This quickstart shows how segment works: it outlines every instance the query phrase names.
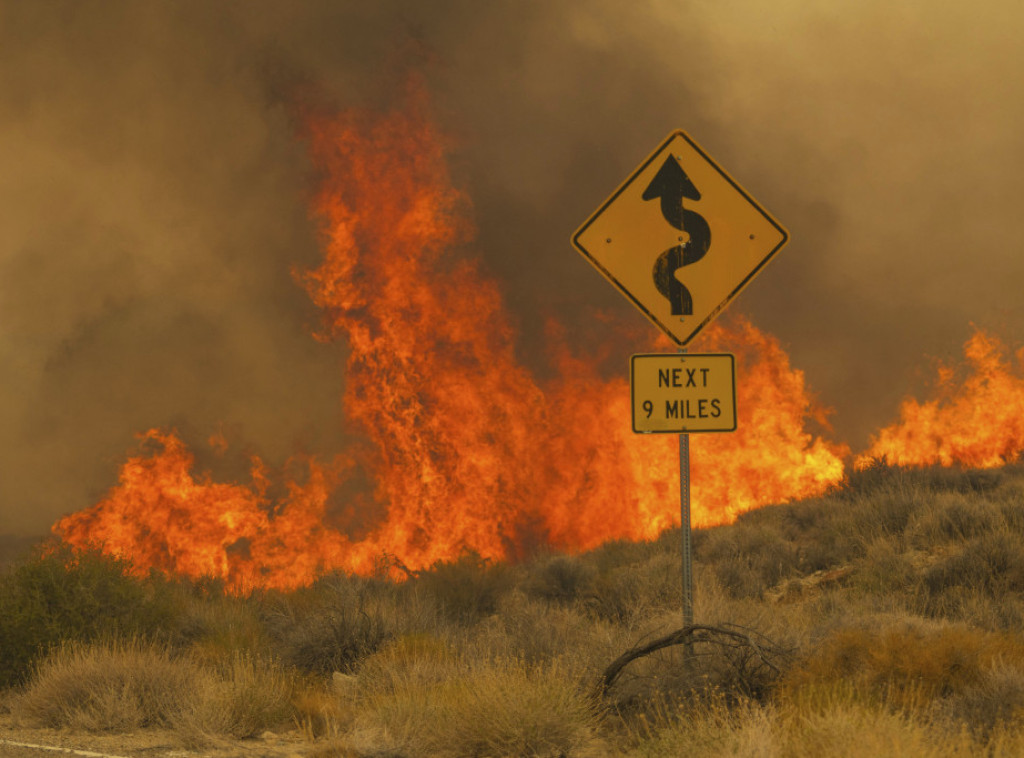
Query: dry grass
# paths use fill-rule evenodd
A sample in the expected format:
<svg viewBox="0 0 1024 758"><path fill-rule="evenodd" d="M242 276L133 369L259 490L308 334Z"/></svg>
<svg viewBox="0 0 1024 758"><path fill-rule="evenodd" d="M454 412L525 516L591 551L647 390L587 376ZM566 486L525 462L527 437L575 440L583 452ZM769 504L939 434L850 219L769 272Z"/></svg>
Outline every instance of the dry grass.
<svg viewBox="0 0 1024 758"><path fill-rule="evenodd" d="M344 687L335 687L333 682L328 685L309 681L305 686L297 689L293 701L295 723L309 742L328 740L335 740L343 736L350 728L355 715L355 706L351 693Z"/></svg>
<svg viewBox="0 0 1024 758"><path fill-rule="evenodd" d="M150 726L169 726L174 717L187 700L196 680L204 675L201 669L187 661L177 660L163 647L138 640L105 644L68 643L58 649L38 666L30 685L15 702L14 711L19 718L42 726L90 731L124 731Z"/></svg>
<svg viewBox="0 0 1024 758"><path fill-rule="evenodd" d="M291 720L295 712L292 703L294 677L279 667L237 653L213 669L191 658L173 655L165 646L136 640L92 644L70 643L59 648L39 665L29 686L15 698L12 709L20 721L32 725L95 732L120 732L155 726L176 729L188 744L204 744L211 736L246 738Z"/></svg>
<svg viewBox="0 0 1024 758"><path fill-rule="evenodd" d="M478 658L465 655L444 639L412 634L398 639L367 659L357 676L339 678L332 696L326 692L310 700L304 708L319 711L317 725L310 730L330 738L318 755L348 755L350 751L379 754L390 753L411 756L444 756L575 755L580 748L592 742L598 725L597 704L584 694L583 686L555 662L530 664L514 658Z"/></svg>
<svg viewBox="0 0 1024 758"><path fill-rule="evenodd" d="M876 703L865 702L838 683L817 693L817 697L771 704L745 703L728 707L718 702L662 712L658 717L631 726L628 743L620 747L619 754L636 758L674 758L683 754L691 758L820 758L824 756L842 756L846 758L974 758L981 755L1002 758L1022 755L1024 748L1024 732L1001 725L982 734L965 726L926 716L897 712Z"/></svg>
<svg viewBox="0 0 1024 758"><path fill-rule="evenodd" d="M515 659L530 665L556 664L575 679L595 682L603 667L628 645L628 636L623 629L599 617L590 616L582 605L566 607L559 603L554 604L532 599L522 593L514 592L504 597L495 614L468 630L452 637L468 657L478 659Z"/></svg>
<svg viewBox="0 0 1024 758"><path fill-rule="evenodd" d="M296 687L296 676L277 665L243 654L235 654L223 663L210 675L208 670L203 670L206 675L196 680L190 698L179 706L172 719L173 725L190 745L203 745L212 736L224 736L239 739L253 737L265 731L294 722L296 711L293 703Z"/></svg>
<svg viewBox="0 0 1024 758"><path fill-rule="evenodd" d="M421 653L413 654L408 646L368 665L359 676L358 710L352 729L356 746L384 746L408 756L571 756L593 739L598 725L597 706L576 681L556 664L528 664L516 659L467 660L429 644L417 646Z"/></svg>
<svg viewBox="0 0 1024 758"><path fill-rule="evenodd" d="M177 646L187 648L196 658L216 665L219 661L238 653L258 654L266 649L269 643L268 631L260 616L259 607L251 600L217 595L212 597L191 598L180 621L175 642Z"/></svg>
<svg viewBox="0 0 1024 758"><path fill-rule="evenodd" d="M798 698L802 690L838 680L850 687L865 700L877 700L909 712L937 699L963 695L983 682L988 672L998 665L1018 668L1024 666L1024 640L1020 636L987 632L960 625L904 622L884 629L866 627L838 629L812 649L787 673L782 688L784 696Z"/></svg>

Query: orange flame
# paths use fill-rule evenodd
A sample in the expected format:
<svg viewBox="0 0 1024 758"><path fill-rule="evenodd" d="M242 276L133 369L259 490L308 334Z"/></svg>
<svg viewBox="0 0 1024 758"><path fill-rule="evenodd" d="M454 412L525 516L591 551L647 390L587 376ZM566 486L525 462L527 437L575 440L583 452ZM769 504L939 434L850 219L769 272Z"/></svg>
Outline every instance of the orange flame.
<svg viewBox="0 0 1024 758"><path fill-rule="evenodd" d="M933 399L922 403L913 398L904 400L900 408L900 420L874 435L870 449L856 459L856 466L863 467L875 460L883 460L892 465L917 466L937 464L948 467L956 464L973 468L993 468L1015 461L1024 449L1024 348L1016 353L1017 371L1004 357L1006 348L994 337L977 330L964 345L967 375L957 381L957 371L947 366L940 366Z"/></svg>
<svg viewBox="0 0 1024 758"><path fill-rule="evenodd" d="M323 265L299 276L325 315L327 338L343 335L349 346L343 405L347 420L366 442L327 464L309 460L306 483L287 482L289 494L280 502L269 502L267 469L254 457L250 484L220 484L193 472L193 457L173 432L150 430L143 445L157 445L123 464L119 482L102 501L57 523L53 530L71 545L100 544L107 551L131 558L139 572L153 568L194 577L212 574L237 592L256 587L291 588L307 584L328 569L370 573L387 554L415 570L472 550L489 559L516 559L540 544L577 552L616 538L648 539L679 522L678 450L675 436L637 436L631 432L628 381L600 377L594 362L572 354L555 324L550 328L556 378L542 383L515 357L515 336L497 286L474 261L455 258L450 251L473 237L465 215L469 201L450 184L443 141L428 118L422 89L412 87L407 108L379 117L357 111L311 123L311 151L324 176L315 211L324 222ZM707 329L700 348L737 353L739 432L693 438L692 511L695 525L723 524L749 508L815 494L842 479L845 450L805 430L807 420L824 420L778 342L742 319ZM351 504L346 514L328 505L332 493L358 467L375 487L367 502ZM363 510L377 516L357 537L352 526Z"/></svg>

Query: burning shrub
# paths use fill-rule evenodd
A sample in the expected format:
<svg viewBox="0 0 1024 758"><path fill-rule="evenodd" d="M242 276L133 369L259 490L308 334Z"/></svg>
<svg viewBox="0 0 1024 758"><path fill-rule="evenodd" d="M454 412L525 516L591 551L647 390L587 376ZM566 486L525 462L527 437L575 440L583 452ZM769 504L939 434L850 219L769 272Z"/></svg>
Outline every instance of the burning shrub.
<svg viewBox="0 0 1024 758"><path fill-rule="evenodd" d="M957 371L947 366L940 367L932 398L923 402L908 397L900 406L900 421L878 431L873 437L871 448L857 459L860 466L882 458L893 464L913 466L940 464L948 467L955 464L975 468L994 468L1016 461L1024 450L1024 426L1020 425L1021 399L1024 395L1024 378L1021 374L1021 363L1008 360L1006 347L996 337L977 329L964 346L964 363Z"/></svg>
<svg viewBox="0 0 1024 758"><path fill-rule="evenodd" d="M92 641L102 636L127 636L160 637L181 611L181 598L170 584L156 576L141 580L130 576L130 563L93 550L73 551L65 546L40 554L7 572L0 585L0 688L23 682L35 660L63 641Z"/></svg>

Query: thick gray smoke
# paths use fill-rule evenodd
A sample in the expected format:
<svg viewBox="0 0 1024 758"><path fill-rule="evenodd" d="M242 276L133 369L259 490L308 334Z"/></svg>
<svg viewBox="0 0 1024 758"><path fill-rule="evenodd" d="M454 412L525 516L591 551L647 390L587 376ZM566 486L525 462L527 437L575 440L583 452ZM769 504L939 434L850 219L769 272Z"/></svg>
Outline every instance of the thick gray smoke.
<svg viewBox="0 0 1024 758"><path fill-rule="evenodd" d="M43 533L59 515L90 505L111 486L134 434L153 426L175 426L192 443L222 429L239 452L255 451L277 466L296 450L331 455L346 442L339 409L343 347L313 341L318 315L290 273L318 261L317 230L307 208L315 177L296 129L292 106L307 96L337 107L387 104L403 65L424 69L439 121L456 142L452 171L475 204L479 254L501 283L522 335L523 360L538 366L542 319L556 315L583 346L603 338L594 308L647 329L642 317L568 245L571 232L669 131L683 127L790 230L792 242L732 306L781 339L823 403L834 408L834 438L863 448L872 429L891 420L900 397L921 390L931 370L925 356L952 356L975 322L1013 339L1024 326L1019 294L1024 270L1018 239L1024 146L1024 53L1020 5L955 2L667 2L478 0L168 3L0 1L0 533Z"/></svg>

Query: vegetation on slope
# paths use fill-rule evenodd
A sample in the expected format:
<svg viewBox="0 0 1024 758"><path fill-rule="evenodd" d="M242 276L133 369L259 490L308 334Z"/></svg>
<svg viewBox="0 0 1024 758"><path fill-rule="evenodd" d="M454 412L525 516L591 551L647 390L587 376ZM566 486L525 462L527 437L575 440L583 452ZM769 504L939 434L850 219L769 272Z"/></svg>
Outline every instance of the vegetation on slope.
<svg viewBox="0 0 1024 758"><path fill-rule="evenodd" d="M516 566L496 565L471 554L404 579L331 575L297 592L231 597L215 583L129 577L124 563L98 554L40 553L0 574L0 679L7 707L21 723L113 732L157 725L176 730L184 745L256 735L266 729L296 729L306 735L309 755L629 755L644 756L705 755L1012 755L1024 752L1024 594L1024 470L901 469L874 465L821 498L747 512L735 524L694 532L696 622L746 638L700 636L631 661L606 690L599 686L605 668L624 652L680 628L680 538L677 530L648 543L611 543L581 556L541 555Z"/></svg>

